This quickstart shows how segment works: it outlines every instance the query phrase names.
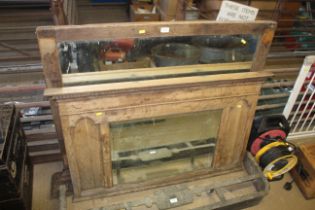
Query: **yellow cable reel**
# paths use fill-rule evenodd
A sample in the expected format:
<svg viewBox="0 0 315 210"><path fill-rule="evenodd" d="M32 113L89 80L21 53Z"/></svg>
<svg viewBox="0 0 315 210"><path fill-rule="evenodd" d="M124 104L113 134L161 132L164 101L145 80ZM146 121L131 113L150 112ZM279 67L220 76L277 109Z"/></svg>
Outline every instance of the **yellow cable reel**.
<svg viewBox="0 0 315 210"><path fill-rule="evenodd" d="M287 172L293 168L297 163L298 160L296 156L292 153L287 155L281 156L275 159L270 162L263 168L263 172L265 176L268 180L271 180ZM276 141L265 146L258 151L255 157L257 162L260 164L261 162L261 157L269 151L274 148L276 148L280 146L290 147L290 145L289 144L284 142ZM286 165L279 169L275 170L274 169L277 163L281 162L280 161L286 162Z"/></svg>

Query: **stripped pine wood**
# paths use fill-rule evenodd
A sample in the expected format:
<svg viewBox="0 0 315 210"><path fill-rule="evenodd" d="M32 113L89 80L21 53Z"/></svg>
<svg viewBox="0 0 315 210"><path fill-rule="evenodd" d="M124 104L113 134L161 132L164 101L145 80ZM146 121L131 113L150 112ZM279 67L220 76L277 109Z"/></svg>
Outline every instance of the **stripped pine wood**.
<svg viewBox="0 0 315 210"><path fill-rule="evenodd" d="M101 149L100 134L98 126L93 123L93 121L88 118L84 118L77 122L75 127L71 129L70 133L73 140L72 144L75 154L81 154L76 156L76 160L80 177L86 177L82 179L81 186L82 190L92 189L98 187L104 186L103 179L103 174L102 170L103 166L102 161L103 157L102 156ZM92 152L93 156L90 155ZM88 141L88 143L85 142Z"/></svg>
<svg viewBox="0 0 315 210"><path fill-rule="evenodd" d="M79 26L59 26L49 27L51 26L37 28L37 34L41 51L41 57L44 62L44 71L47 87L59 87L63 86L62 76L60 71L59 58L57 54L57 43L70 40L75 41L87 41L126 38L141 38L183 36L206 35L225 35L246 34L259 35L259 40L254 58L255 62L250 69L253 71L257 71L262 70L264 65L266 56L273 38L274 31L276 27L276 23L272 21L263 21L249 22L245 24L238 22L229 23L227 22L223 22L219 23L214 21L182 21L177 22L167 22L131 23L105 24L94 24ZM161 32L161 27L169 28L169 32L165 33ZM45 61L43 60L48 58L51 58L49 60ZM124 33L119 32L124 31Z"/></svg>
<svg viewBox="0 0 315 210"><path fill-rule="evenodd" d="M60 125L55 127L62 130L73 187L75 201L100 196L114 196L196 180L200 180L211 177L215 174L223 174L228 171L242 170L242 163L245 153L246 145L258 98L264 79L273 75L262 71L276 25L274 22L262 21L244 23L220 23L205 21L188 22L123 23L115 25L107 24L76 26L40 27L37 31L44 73L47 85L45 96L49 97L54 110L53 115ZM245 62L222 64L198 65L144 69L136 69L125 71L119 71L98 72L85 74L61 75L57 44L63 41L86 41L123 38L140 38L205 35L230 35L232 34L253 34L259 37L256 54L253 62ZM124 143L111 142L116 138L120 140L124 133L119 131L115 138L112 125L120 125L130 133L135 131L127 127L132 123L149 119L166 120L172 122L169 117L184 115L207 111L218 111L219 115L211 115L208 120L217 120L220 124L214 130L211 135L200 136L189 123L175 122L160 131L172 132L172 126L180 126L189 127L191 132L181 134L188 138L196 136L206 138L215 139L214 155L210 155L204 167L170 176L165 172L149 167L140 166L141 170L137 171L134 164L122 169L135 178L127 179L123 182L119 181L119 169L114 163L117 154L127 150L126 156L130 157L130 161L139 161L135 156L140 156L146 160L150 160L145 152L145 148L157 148L169 155L168 145L179 144L193 145L188 140L179 142L174 138L179 135L170 135L164 139L162 135L156 137L147 132L148 137L141 140L141 135L139 131L152 129L149 124L132 135L140 136L135 139L124 138ZM177 161L187 165L183 160L195 162L186 156ZM206 161L205 157L201 155L196 157L196 162ZM169 27L169 33L160 32L161 27ZM167 170L172 169L172 164L165 163ZM144 181L143 177L155 177ZM138 154L127 155L130 151ZM160 129L158 123L154 129ZM118 33L118 28L125 33ZM195 122L205 120L201 118Z"/></svg>
<svg viewBox="0 0 315 210"><path fill-rule="evenodd" d="M225 74L224 76L220 75L200 76L177 78L166 79L148 80L136 82L130 82L107 84L89 85L83 86L79 86L59 88L52 88L45 90L45 96L52 96L77 94L81 94L83 95L90 92L92 88L94 93L101 92L106 92L124 90L129 89L127 90L137 89L141 88L146 87L147 89L157 87L166 87L169 85L175 85L188 84L201 83L211 83L215 85L223 84L229 82L239 82L239 83L247 81L249 79L255 79L255 77L258 81L261 77L269 77L273 74L266 72L262 72L258 73L254 72L250 72L246 73Z"/></svg>
<svg viewBox="0 0 315 210"><path fill-rule="evenodd" d="M55 86L59 86L62 85L62 80L61 73L59 65L59 61L58 54L56 47L57 42L53 39L43 39L39 40L39 45L41 57L43 65L44 72L47 87Z"/></svg>
<svg viewBox="0 0 315 210"><path fill-rule="evenodd" d="M131 77L135 79L139 78L139 80L142 78L152 78L157 77L156 72L157 68L142 68L144 69L137 68L139 69L121 70L98 72L78 73L61 75L65 86L82 85L87 83L91 84L100 82L119 81L127 80ZM209 64L204 64L184 66L177 66L174 70L174 67L162 67L158 68L160 77L164 76L174 75L178 76L187 74L200 73L198 74L207 73L211 73L216 74L220 73L238 71L242 70L247 71L251 68L252 62L242 62L240 63L231 63Z"/></svg>
<svg viewBox="0 0 315 210"><path fill-rule="evenodd" d="M237 167L242 159L242 154L245 150L246 141L245 140L249 133L246 132L250 124L248 117L253 117L260 87L263 81L251 83L250 80L257 80L257 78L248 78L247 82L239 83L221 85L221 87L212 87L212 83L205 83L197 89L193 87L177 87L171 85L165 90L154 89L147 91L148 87L138 84L141 88L131 94L129 91L118 93L109 97L100 92L90 100L81 100L82 94L74 92L68 92L69 96L65 100L61 99L57 99L60 115L63 116L61 122L63 128L70 169L73 173L72 178L74 185L74 189L78 196L88 195L93 192L85 188L87 177L95 175L89 174L82 175L82 171L88 169L89 173L94 170L99 174L102 170L93 164L87 165L88 160L93 160L97 162L102 159L99 155L99 148L105 150L110 146L105 144L101 147L95 147L94 152L87 152L82 148L87 142L88 136L83 135L84 132L91 133L84 128L80 128L80 120L88 118L95 127L106 116L105 127L109 123L127 120L165 116L195 111L224 109L225 114L221 122L221 128L219 132L219 145L216 150L216 157L213 164L219 169L223 167ZM122 186L113 186L111 191L120 193ZM86 164L77 161L81 159L87 161ZM93 194L102 192L102 190L95 190ZM109 163L107 158L103 163ZM125 189L131 189L126 184ZM110 131L107 131L106 136L108 136ZM233 94L231 94L231 88L233 88ZM110 150L106 150L108 155ZM89 177L89 181L94 180ZM76 129L71 131L72 127ZM90 144L95 141L89 141ZM95 133L96 129L91 132ZM56 94L57 98L60 96Z"/></svg>

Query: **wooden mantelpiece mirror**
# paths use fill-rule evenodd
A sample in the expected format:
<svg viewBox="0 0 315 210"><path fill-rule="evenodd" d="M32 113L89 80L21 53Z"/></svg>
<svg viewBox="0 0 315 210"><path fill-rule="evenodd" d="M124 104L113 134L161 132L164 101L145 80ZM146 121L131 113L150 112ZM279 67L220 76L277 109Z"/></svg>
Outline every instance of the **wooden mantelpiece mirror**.
<svg viewBox="0 0 315 210"><path fill-rule="evenodd" d="M274 22L222 23L206 21L194 22L165 22L108 24L73 26L39 27L37 31L47 87L45 94L50 99L58 132L64 143L66 158L65 163L69 166L75 197L81 197L98 194L113 195L159 187L207 177L230 170L241 168L258 97L262 83L269 73L261 72L271 43L276 26ZM213 51L213 46L222 41L230 43L222 46L223 51ZM216 59L212 59L221 53L224 57ZM234 42L241 45L232 49ZM178 62L177 56L179 56L183 65Z"/></svg>

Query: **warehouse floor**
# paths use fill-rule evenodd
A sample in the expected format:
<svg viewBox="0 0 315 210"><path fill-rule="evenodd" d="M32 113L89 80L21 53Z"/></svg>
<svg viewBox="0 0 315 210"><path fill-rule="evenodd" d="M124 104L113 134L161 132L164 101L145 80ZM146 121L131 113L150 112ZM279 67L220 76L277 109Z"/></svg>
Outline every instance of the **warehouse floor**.
<svg viewBox="0 0 315 210"><path fill-rule="evenodd" d="M291 191L287 191L283 189L284 183L291 180L290 175L286 175L284 179L280 181L270 183L270 192L259 205L247 209L250 210L266 210L264 209L273 210L285 209L288 210L315 210L315 199L311 200L305 200L303 196L295 184L294 183ZM35 165L34 170L33 200L33 206L32 210L58 210L58 200L50 200L50 186L51 178L52 174L62 169L62 162L53 162L51 163L41 164Z"/></svg>
<svg viewBox="0 0 315 210"><path fill-rule="evenodd" d="M298 188L294 183L291 191L285 191L287 190L283 189L283 185L288 181L291 181L291 177L290 175L286 175L283 180L276 182L271 182L270 185L270 190L269 194L265 197L259 205L249 208L247 209L250 210L278 210L282 209L291 210L314 210L315 208L315 199L309 200L305 200L302 194Z"/></svg>

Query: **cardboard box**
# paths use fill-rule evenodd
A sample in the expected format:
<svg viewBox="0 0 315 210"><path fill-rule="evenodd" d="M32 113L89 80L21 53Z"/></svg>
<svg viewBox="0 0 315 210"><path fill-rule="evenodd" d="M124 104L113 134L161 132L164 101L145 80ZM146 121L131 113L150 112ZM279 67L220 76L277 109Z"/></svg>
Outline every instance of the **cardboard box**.
<svg viewBox="0 0 315 210"><path fill-rule="evenodd" d="M251 4L250 2L249 6L251 6L257 8L261 10L273 10L276 8L277 2L276 0L272 1L251 1ZM206 0L204 4L205 9L210 10L219 10L221 6L222 0ZM246 5L248 6L248 1L240 0L233 0L231 1Z"/></svg>
<svg viewBox="0 0 315 210"><path fill-rule="evenodd" d="M276 9L277 5L277 1L276 0L272 1L252 1L249 5L250 6L260 9L259 10L257 18L258 20L267 19L273 19L274 11ZM222 0L206 0L201 7L201 11L203 14L202 16L207 19L211 19L215 20L219 10L221 6ZM248 1L240 0L236 0L233 2L235 2L246 5L248 6Z"/></svg>
<svg viewBox="0 0 315 210"><path fill-rule="evenodd" d="M263 2L265 1L252 1L250 5L251 6L259 9L260 10L265 10L274 11L276 9L277 5L277 1L271 1L265 2L267 1Z"/></svg>
<svg viewBox="0 0 315 210"><path fill-rule="evenodd" d="M166 21L175 20L176 18L176 14L177 10L178 0L159 0L158 4L160 15L161 13L161 20Z"/></svg>
<svg viewBox="0 0 315 210"><path fill-rule="evenodd" d="M130 20L134 22L143 21L159 21L160 19L160 14L155 11L155 13L152 12L154 8L154 6L149 4L143 4L137 3L139 4L134 4L130 6Z"/></svg>

